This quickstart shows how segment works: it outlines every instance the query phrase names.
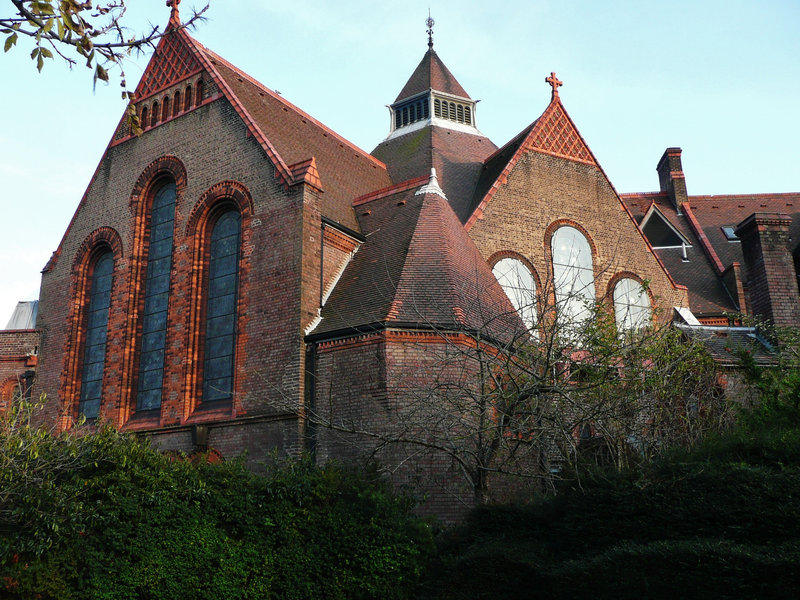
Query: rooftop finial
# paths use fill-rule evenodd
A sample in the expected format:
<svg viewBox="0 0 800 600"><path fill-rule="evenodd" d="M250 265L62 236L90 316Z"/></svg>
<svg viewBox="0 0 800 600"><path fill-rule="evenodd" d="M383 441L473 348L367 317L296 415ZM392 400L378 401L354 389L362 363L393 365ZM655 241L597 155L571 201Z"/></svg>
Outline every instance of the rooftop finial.
<svg viewBox="0 0 800 600"><path fill-rule="evenodd" d="M426 21L428 37L428 45L429 49L433 49L433 27L435 23L434 19L430 16L430 8L429 10L429 15Z"/></svg>
<svg viewBox="0 0 800 600"><path fill-rule="evenodd" d="M181 0L166 0L166 6L171 7L170 23L180 25L179 6Z"/></svg>
<svg viewBox="0 0 800 600"><path fill-rule="evenodd" d="M552 94L551 99L555 99L559 96L558 87L562 86L563 82L557 79L555 72L551 72L550 76L544 80L551 85L552 89Z"/></svg>

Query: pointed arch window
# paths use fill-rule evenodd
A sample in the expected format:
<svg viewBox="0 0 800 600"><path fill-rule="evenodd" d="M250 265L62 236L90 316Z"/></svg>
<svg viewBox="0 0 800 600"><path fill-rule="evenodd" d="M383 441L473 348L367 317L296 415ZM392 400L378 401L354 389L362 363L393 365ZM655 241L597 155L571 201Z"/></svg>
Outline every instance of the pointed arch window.
<svg viewBox="0 0 800 600"><path fill-rule="evenodd" d="M180 91L176 91L174 96L173 105L173 117L177 116L181 109L181 96Z"/></svg>
<svg viewBox="0 0 800 600"><path fill-rule="evenodd" d="M151 209L149 227L149 239L144 290L144 307L141 314L141 331L136 411L158 409L161 404L166 342L167 319L173 247L173 231L176 195L176 186L174 182L168 182L157 191L154 197Z"/></svg>
<svg viewBox="0 0 800 600"><path fill-rule="evenodd" d="M114 260L112 251L106 247L95 259L92 271L86 319L86 334L83 355L79 412L90 419L98 417L103 391L102 387L106 352L109 313L113 276Z"/></svg>
<svg viewBox="0 0 800 600"><path fill-rule="evenodd" d="M536 284L532 273L523 262L515 258L503 258L496 263L493 268L493 273L522 319L528 330L534 330L537 321L536 300Z"/></svg>
<svg viewBox="0 0 800 600"><path fill-rule="evenodd" d="M235 208L227 207L213 223L210 235L205 315L205 332L203 348L203 373L202 402L231 400L233 393L236 320L236 307L238 294L239 262L241 235L241 215Z"/></svg>
<svg viewBox="0 0 800 600"><path fill-rule="evenodd" d="M554 232L551 242L552 260L557 313L560 323L569 330L578 327L590 317L592 305L595 299L593 261L591 247L586 237L576 227L562 226Z"/></svg>
<svg viewBox="0 0 800 600"><path fill-rule="evenodd" d="M651 320L651 306L649 296L644 286L634 278L624 278L615 283L613 294L615 313L615 317L617 328L620 333L638 331L647 327Z"/></svg>
<svg viewBox="0 0 800 600"><path fill-rule="evenodd" d="M191 108L192 100L192 87L190 84L186 86L184 104L184 110L187 111Z"/></svg>

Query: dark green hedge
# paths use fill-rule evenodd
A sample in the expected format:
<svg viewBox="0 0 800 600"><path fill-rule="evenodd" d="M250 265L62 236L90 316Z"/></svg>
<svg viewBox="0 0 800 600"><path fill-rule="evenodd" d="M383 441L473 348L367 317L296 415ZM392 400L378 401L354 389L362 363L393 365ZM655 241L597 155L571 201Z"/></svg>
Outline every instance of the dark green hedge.
<svg viewBox="0 0 800 600"><path fill-rule="evenodd" d="M4 498L7 510L0 510L0 598L198 599L203 598L413 598L414 584L433 551L432 533L425 523L409 515L410 503L393 495L384 485L333 465L315 469L308 461L288 462L264 475L254 475L241 464L197 465L165 457L140 440L106 429L81 439L40 437L37 451L26 453L27 473L48 472L44 477L33 477L15 498ZM7 461L0 465L0 480L19 481L20 469Z"/></svg>
<svg viewBox="0 0 800 600"><path fill-rule="evenodd" d="M751 431L743 428L732 435L708 441L694 453L676 452L657 464L626 474L595 472L561 490L560 495L525 506L488 506L473 510L465 527L453 531L443 541L437 568L432 570L426 585L429 598L693 598L800 598L800 429Z"/></svg>

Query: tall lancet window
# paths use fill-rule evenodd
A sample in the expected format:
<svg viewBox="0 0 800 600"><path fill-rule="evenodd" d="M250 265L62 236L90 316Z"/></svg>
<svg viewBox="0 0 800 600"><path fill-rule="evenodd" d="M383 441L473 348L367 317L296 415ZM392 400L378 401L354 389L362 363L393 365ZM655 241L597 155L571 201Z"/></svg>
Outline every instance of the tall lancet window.
<svg viewBox="0 0 800 600"><path fill-rule="evenodd" d="M221 214L213 224L210 237L206 306L205 333L203 359L203 378L202 401L207 402L232 399L233 391L237 293L238 287L241 216L238 210L230 208Z"/></svg>
<svg viewBox="0 0 800 600"><path fill-rule="evenodd" d="M86 321L86 337L83 358L79 412L91 419L98 416L102 398L102 389L108 325L114 263L113 254L110 249L104 249L95 260L92 273Z"/></svg>
<svg viewBox="0 0 800 600"><path fill-rule="evenodd" d="M173 247L173 231L176 195L176 187L174 182L169 182L159 189L154 198L151 210L149 228L150 232L146 267L144 307L141 316L142 325L139 358L139 373L136 410L150 410L159 408L161 404L166 342L167 319Z"/></svg>
<svg viewBox="0 0 800 600"><path fill-rule="evenodd" d="M570 226L563 226L556 230L552 238L552 249L553 270L557 312L559 323L573 333L591 316L591 307L595 299L595 291L592 252L588 240L578 229Z"/></svg>

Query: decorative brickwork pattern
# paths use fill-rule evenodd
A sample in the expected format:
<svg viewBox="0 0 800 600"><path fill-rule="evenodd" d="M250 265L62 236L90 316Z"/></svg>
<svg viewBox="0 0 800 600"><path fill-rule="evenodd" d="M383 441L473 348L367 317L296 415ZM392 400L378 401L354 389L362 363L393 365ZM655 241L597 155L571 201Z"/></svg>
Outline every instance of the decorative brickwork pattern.
<svg viewBox="0 0 800 600"><path fill-rule="evenodd" d="M138 85L135 92L135 98L140 99L146 97L174 84L198 72L202 67L181 35L173 31L163 36Z"/></svg>

